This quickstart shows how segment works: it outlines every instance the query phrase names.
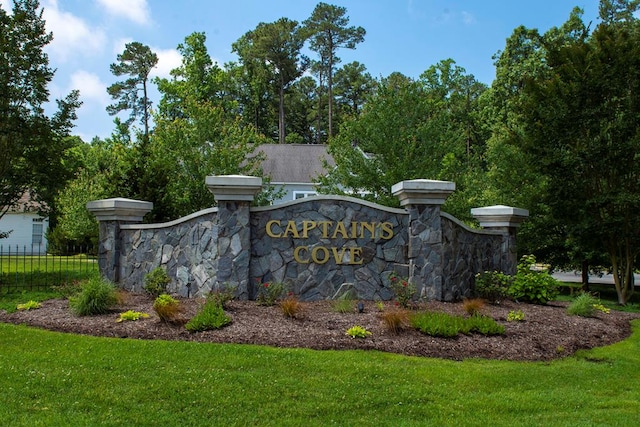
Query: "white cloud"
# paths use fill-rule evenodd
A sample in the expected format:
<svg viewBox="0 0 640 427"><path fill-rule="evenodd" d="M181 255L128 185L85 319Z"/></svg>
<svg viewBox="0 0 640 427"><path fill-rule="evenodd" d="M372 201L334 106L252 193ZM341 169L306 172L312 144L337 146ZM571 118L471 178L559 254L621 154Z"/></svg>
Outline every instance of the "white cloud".
<svg viewBox="0 0 640 427"><path fill-rule="evenodd" d="M129 20L142 25L146 25L150 23L150 11L146 0L97 0L97 3L105 8L108 13L115 16L123 17Z"/></svg>
<svg viewBox="0 0 640 427"><path fill-rule="evenodd" d="M93 103L97 102L100 106L104 107L110 103L110 98L106 91L107 85L101 81L99 76L84 70L79 70L71 75L69 85L69 90L76 89L80 91L80 96L83 103Z"/></svg>
<svg viewBox="0 0 640 427"><path fill-rule="evenodd" d="M44 10L43 15L46 22L46 26L47 30L52 32L54 39L47 47L47 51L58 61L65 62L78 55L94 55L102 51L106 38L104 32L98 29L89 27L82 19L70 13L60 10L58 6L57 0L48 0L43 3Z"/></svg>
<svg viewBox="0 0 640 427"><path fill-rule="evenodd" d="M2 9L9 13L11 13L13 8L13 2L10 0L0 0L0 7L2 7Z"/></svg>
<svg viewBox="0 0 640 427"><path fill-rule="evenodd" d="M177 50L173 49L169 49L165 50L152 48L150 49L157 54L158 58L158 62L155 68L151 72L151 77L170 78L170 71L180 66L182 62L182 56Z"/></svg>

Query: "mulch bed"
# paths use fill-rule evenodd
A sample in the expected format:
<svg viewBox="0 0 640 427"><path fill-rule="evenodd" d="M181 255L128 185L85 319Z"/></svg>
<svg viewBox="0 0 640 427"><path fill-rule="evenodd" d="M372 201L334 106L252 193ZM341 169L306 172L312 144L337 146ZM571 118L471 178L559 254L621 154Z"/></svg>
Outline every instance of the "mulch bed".
<svg viewBox="0 0 640 427"><path fill-rule="evenodd" d="M573 354L578 350L604 346L626 339L631 333L630 320L640 318L638 313L626 313L613 310L608 314L599 312L591 319L566 314L567 303L554 302L545 306L506 301L499 305L486 305L482 311L505 326L507 332L502 336L460 335L455 338L442 338L432 337L411 329L395 334L386 330L382 323L379 310L374 302L364 301L364 313L334 313L331 301L303 303L301 315L294 319L284 317L279 306L264 307L252 301L231 301L225 310L232 320L230 325L219 330L190 333L183 327L162 323L152 309L153 298L145 294L126 294L123 303L111 314L81 317L73 315L65 299L56 299L43 302L40 309L10 313L0 311L0 322L23 324L55 331L106 337L268 345L276 347L297 347L321 350L375 350L422 357L435 357L456 360L471 358L538 361L557 359ZM464 315L462 303L447 303L432 301L419 308ZM120 313L129 310L149 313L149 318L134 321L116 322ZM195 314L203 301L199 299L183 299L184 317L189 318ZM365 339L355 339L346 335L346 330L357 324L373 333ZM526 320L507 322L507 314L513 310L522 310ZM385 302L385 310L394 309L392 302Z"/></svg>

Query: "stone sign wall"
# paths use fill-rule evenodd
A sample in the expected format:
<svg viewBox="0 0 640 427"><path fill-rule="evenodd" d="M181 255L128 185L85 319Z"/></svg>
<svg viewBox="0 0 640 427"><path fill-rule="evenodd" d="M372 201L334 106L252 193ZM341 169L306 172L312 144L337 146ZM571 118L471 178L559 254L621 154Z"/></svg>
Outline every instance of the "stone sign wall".
<svg viewBox="0 0 640 427"><path fill-rule="evenodd" d="M87 206L100 221L99 265L101 273L127 290L142 291L145 275L156 267L165 268L171 280L169 291L186 297L203 296L222 286L234 285L240 299L255 299L259 285L268 282L281 282L303 301L335 298L339 293L349 288L361 300L387 300L393 298L388 275L393 272L411 279L422 298L452 301L471 295L475 273L486 270L500 270L510 274L516 272L515 230L528 213L524 210L502 206L473 209L472 214L480 220L483 230L472 230L439 209L455 187L453 183L427 180L402 181L391 189L400 200L403 209L394 209L349 197L333 196L318 196L271 207L250 207L250 202L261 187L261 178L240 176L207 177L207 185L216 198L219 207L207 209L166 224L141 224L142 218L152 207L150 203L126 199L109 199L90 202Z"/></svg>

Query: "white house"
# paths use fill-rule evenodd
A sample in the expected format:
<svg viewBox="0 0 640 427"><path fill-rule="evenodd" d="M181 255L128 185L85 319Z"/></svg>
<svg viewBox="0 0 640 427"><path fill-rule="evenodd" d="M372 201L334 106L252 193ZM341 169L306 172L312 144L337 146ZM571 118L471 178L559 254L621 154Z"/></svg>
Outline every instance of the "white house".
<svg viewBox="0 0 640 427"><path fill-rule="evenodd" d="M279 199L275 200L274 205L318 194L314 181L320 176L328 172L323 165L324 160L331 167L335 166L335 161L329 153L327 145L301 144L265 144L260 146L255 150L255 154L262 153L266 159L260 164L265 176L269 176L273 185L278 189L282 188L285 194Z"/></svg>
<svg viewBox="0 0 640 427"><path fill-rule="evenodd" d="M48 218L41 216L38 212L38 205L31 201L30 195L27 191L20 199L16 205L10 208L0 220L0 231L5 232L10 232L9 236L4 239L0 239L0 248L1 252L6 254L9 250L13 253L17 252L21 254L45 254L47 250L47 244L46 233L48 228L49 222Z"/></svg>

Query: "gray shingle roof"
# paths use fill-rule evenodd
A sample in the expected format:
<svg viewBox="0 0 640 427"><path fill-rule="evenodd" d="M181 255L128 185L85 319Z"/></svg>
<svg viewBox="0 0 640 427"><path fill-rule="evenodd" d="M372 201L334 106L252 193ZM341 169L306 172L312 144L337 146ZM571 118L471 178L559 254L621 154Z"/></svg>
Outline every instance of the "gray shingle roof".
<svg viewBox="0 0 640 427"><path fill-rule="evenodd" d="M258 147L255 151L256 154L260 152L264 153L266 159L262 162L261 166L265 175L270 176L272 183L312 183L318 176L326 174L328 171L323 168L323 158L327 161L330 166L335 166L335 161L328 153L328 146L324 145L292 144L266 144Z"/></svg>

